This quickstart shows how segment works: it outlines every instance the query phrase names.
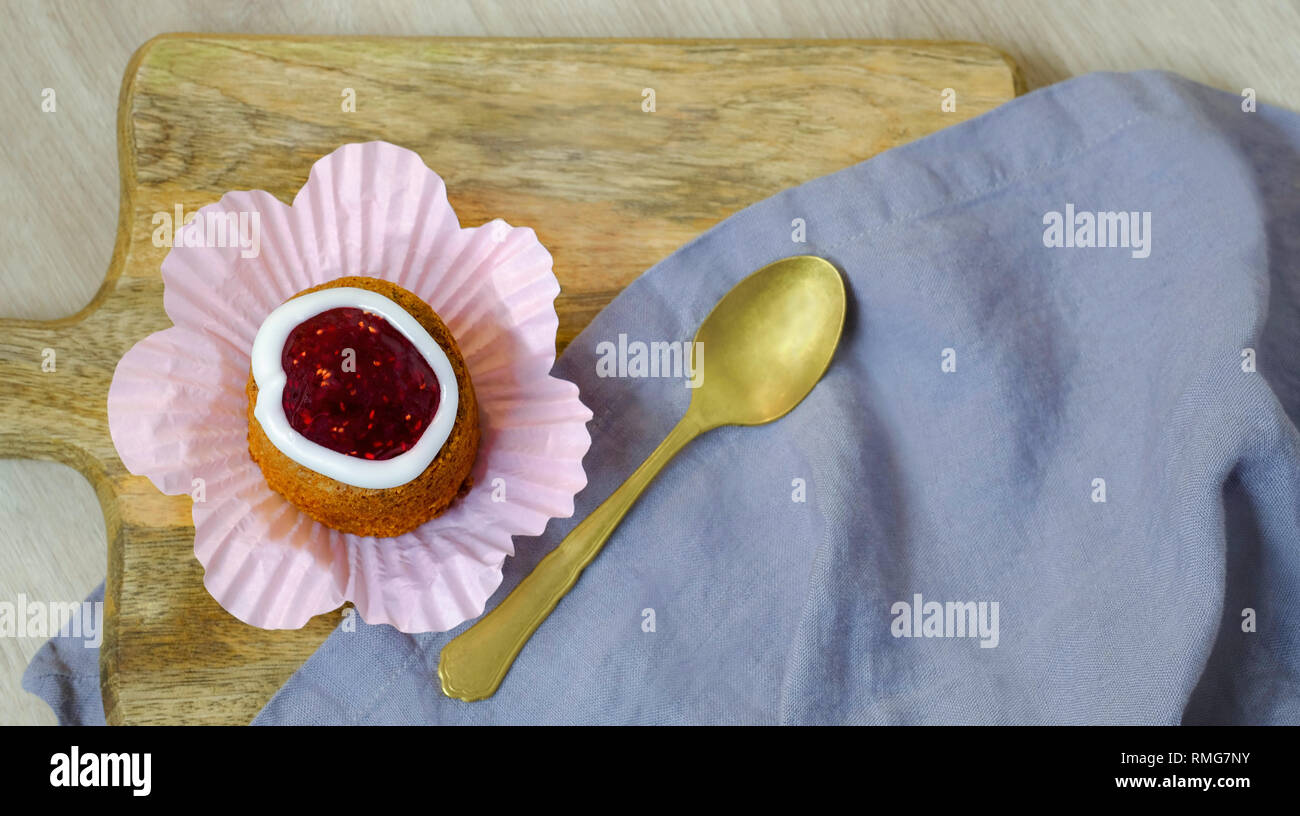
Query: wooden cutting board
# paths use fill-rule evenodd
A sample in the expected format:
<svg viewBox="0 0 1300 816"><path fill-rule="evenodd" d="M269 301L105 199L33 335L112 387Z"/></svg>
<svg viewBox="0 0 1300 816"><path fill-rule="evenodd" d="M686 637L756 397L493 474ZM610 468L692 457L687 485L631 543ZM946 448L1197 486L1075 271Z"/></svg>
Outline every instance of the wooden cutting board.
<svg viewBox="0 0 1300 816"><path fill-rule="evenodd" d="M106 628L101 654L102 691L109 723L247 723L338 622L338 613L319 616L301 631L264 631L243 624L218 607L202 587L202 569L193 555L189 497L162 496L146 479L125 473L106 430L106 395L117 360L137 340L170 324L163 311L159 267L167 249L152 246L152 214L183 206L188 213L235 189L265 189L289 203L317 159L344 143L382 139L414 149L446 180L450 201L466 226L498 217L533 228L552 253L563 291L557 302L561 348L635 276L718 221L757 200L996 107L1022 88L1015 66L1003 54L980 44L882 41L673 41L247 37L180 34L152 39L135 54L126 72L119 102L120 221L116 246L105 283L91 304L74 316L52 322L0 321L0 456L53 459L75 466L93 483L101 502L108 529ZM943 89L955 91L955 112L941 110ZM355 95L355 112L342 110L347 88ZM52 348L56 370L41 369Z"/></svg>

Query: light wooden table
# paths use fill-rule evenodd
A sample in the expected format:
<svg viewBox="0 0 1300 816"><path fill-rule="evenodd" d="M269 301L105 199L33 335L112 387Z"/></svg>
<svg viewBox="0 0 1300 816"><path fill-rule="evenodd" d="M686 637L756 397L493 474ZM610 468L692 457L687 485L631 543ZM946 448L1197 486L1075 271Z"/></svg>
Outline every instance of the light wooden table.
<svg viewBox="0 0 1300 816"><path fill-rule="evenodd" d="M0 112L0 316L47 319L71 313L90 301L107 267L116 230L118 191L114 124L119 84L130 54L149 37L167 31L483 36L882 38L976 40L1001 48L1018 62L1031 89L1094 70L1168 69L1228 91L1255 88L1261 101L1298 109L1300 6L1289 2L1216 3L1212 0L1094 0L1090 2L902 0L898 2L738 1L520 2L300 2L216 3L209 0L152 0L126 3L3 0L0 4ZM104 576L105 527L92 489L78 473L60 464L0 460L0 601L27 597L71 601L83 598ZM0 639L0 724L53 723L54 717L44 703L20 689L21 673L42 639ZM42 91L54 88L57 112L41 112Z"/></svg>

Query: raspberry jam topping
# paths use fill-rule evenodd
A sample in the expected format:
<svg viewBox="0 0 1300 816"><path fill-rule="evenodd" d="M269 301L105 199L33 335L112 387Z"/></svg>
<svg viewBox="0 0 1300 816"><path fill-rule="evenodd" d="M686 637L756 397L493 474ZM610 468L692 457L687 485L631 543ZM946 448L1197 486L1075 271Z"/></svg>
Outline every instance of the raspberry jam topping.
<svg viewBox="0 0 1300 816"><path fill-rule="evenodd" d="M440 390L437 377L420 351L382 316L360 308L331 308L305 320L290 332L280 359L286 378L281 404L291 427L310 440L339 453L372 460L385 460L400 455L414 446L429 425L439 405Z"/></svg>

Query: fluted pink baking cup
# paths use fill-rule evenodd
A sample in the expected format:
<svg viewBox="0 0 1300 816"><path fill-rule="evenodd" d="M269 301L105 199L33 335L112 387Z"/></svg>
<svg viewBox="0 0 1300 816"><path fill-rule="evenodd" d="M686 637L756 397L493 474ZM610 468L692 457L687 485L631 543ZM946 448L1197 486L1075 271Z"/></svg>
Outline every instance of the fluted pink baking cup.
<svg viewBox="0 0 1300 816"><path fill-rule="evenodd" d="M175 326L139 341L118 364L108 397L109 428L117 451L130 472L146 476L164 493L198 495L193 507L195 554L205 569L204 586L223 607L241 620L261 628L296 628L350 600L368 623L388 623L405 632L444 631L480 614L502 579L503 558L514 553L512 535L539 535L551 518L572 516L574 495L587 484L582 460L591 443L585 423L592 418L573 383L550 376L558 321L553 302L559 291L550 256L532 231L497 220L476 228L460 228L442 180L414 152L384 142L346 145L318 161L290 207L263 191L231 192L199 211L199 220L211 213L258 213L261 245L253 258L240 245L195 247L200 221L180 231L162 265L165 310ZM391 280L427 301L451 329L462 351L479 402L482 439L473 475L476 486L447 512L406 535L380 539L341 533L312 520L270 489L247 451L246 388L253 338L270 311L303 289L350 274Z"/></svg>

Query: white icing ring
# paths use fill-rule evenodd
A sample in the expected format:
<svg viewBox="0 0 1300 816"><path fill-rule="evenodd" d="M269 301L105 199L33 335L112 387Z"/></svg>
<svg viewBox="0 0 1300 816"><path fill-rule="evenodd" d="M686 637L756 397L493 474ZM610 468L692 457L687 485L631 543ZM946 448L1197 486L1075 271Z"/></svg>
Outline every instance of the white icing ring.
<svg viewBox="0 0 1300 816"><path fill-rule="evenodd" d="M294 462L330 478L359 488L386 489L408 483L424 472L440 451L452 431L457 412L458 388L454 371L445 352L419 322L396 303L372 290L350 287L334 287L293 298L272 311L259 328L251 351L252 372L259 391L253 413L272 444ZM282 407L282 395L287 379L280 360L289 335L295 327L321 312L340 307L359 308L383 317L419 351L436 375L440 391L439 405L428 427L410 450L386 460L368 460L337 452L310 440L291 427Z"/></svg>

